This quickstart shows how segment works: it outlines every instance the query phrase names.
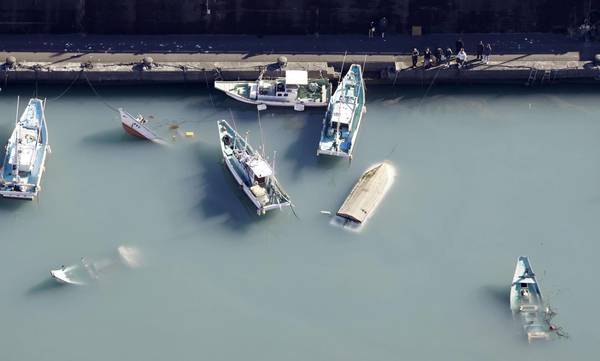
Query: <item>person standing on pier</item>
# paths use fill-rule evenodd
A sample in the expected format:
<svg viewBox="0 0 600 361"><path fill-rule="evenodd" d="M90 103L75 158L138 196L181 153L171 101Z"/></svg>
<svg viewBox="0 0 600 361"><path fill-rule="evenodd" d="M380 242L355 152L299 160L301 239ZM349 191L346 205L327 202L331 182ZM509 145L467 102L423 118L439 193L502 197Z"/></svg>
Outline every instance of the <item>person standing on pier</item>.
<svg viewBox="0 0 600 361"><path fill-rule="evenodd" d="M412 55L412 67L414 68L416 67L418 62L419 52L417 49L418 48L413 48Z"/></svg>
<svg viewBox="0 0 600 361"><path fill-rule="evenodd" d="M369 38L373 38L374 37L375 29L375 25L374 21L371 21L369 27L368 36Z"/></svg>
<svg viewBox="0 0 600 361"><path fill-rule="evenodd" d="M464 49L464 44L461 38L459 38L456 42L455 46L456 44L455 50L457 54L459 53L461 49Z"/></svg>
<svg viewBox="0 0 600 361"><path fill-rule="evenodd" d="M381 38L384 39L385 37L385 33L388 23L388 21L386 17L384 17L380 19L379 24L379 30L381 34Z"/></svg>
<svg viewBox="0 0 600 361"><path fill-rule="evenodd" d="M464 66L466 64L467 60L467 55L463 47L458 53L457 56L457 67L460 68Z"/></svg>
<svg viewBox="0 0 600 361"><path fill-rule="evenodd" d="M487 43L484 49L483 54L483 62L486 64L488 64L490 55L491 55L492 49L491 44L489 43Z"/></svg>
<svg viewBox="0 0 600 361"><path fill-rule="evenodd" d="M435 65L439 65L442 64L443 60L442 61L443 55L443 50L439 47L435 50L434 54L435 60Z"/></svg>
<svg viewBox="0 0 600 361"><path fill-rule="evenodd" d="M483 60L484 46L483 42L481 41L480 41L477 47L477 60Z"/></svg>
<svg viewBox="0 0 600 361"><path fill-rule="evenodd" d="M431 65L431 52L429 48L426 48L425 52L424 53L424 68L429 68Z"/></svg>

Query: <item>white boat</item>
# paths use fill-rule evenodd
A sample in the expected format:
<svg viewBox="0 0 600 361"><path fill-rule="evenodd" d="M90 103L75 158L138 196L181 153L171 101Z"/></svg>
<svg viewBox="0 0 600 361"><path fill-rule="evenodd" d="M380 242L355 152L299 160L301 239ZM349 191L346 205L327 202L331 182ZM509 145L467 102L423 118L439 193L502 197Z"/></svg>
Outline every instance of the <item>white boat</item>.
<svg viewBox="0 0 600 361"><path fill-rule="evenodd" d="M366 111L365 100L365 89L361 66L356 64L352 64L331 98L324 118L320 141L318 146L317 155L321 154L326 155L342 157L351 159L356 139L360 126L363 115Z"/></svg>
<svg viewBox="0 0 600 361"><path fill-rule="evenodd" d="M158 143L165 143L165 141L152 130L147 126L147 121L142 115L138 115L138 117L134 117L130 114L121 108L119 108L120 117L122 126L126 133L139 138L149 140Z"/></svg>
<svg viewBox="0 0 600 361"><path fill-rule="evenodd" d="M550 310L544 303L538 282L527 257L522 256L518 258L510 291L510 307L515 317L519 318L523 326L529 342L536 340L549 340L551 337L552 327L549 321L550 317Z"/></svg>
<svg viewBox="0 0 600 361"><path fill-rule="evenodd" d="M33 97L29 102L22 115L16 121L15 127L6 147L6 154L2 166L0 184L0 195L7 198L33 200L38 194L45 165L46 155L49 150L48 137L44 112L45 101ZM18 117L18 101L17 103L17 117Z"/></svg>
<svg viewBox="0 0 600 361"><path fill-rule="evenodd" d="M250 82L246 81L215 81L215 88L224 92L232 98L245 103L259 105L292 107L296 110L301 111L306 107L323 107L327 106L331 93L331 84L328 79L308 79L308 75L307 71L301 70L287 70L285 74L285 78L265 79L259 78L258 80Z"/></svg>
<svg viewBox="0 0 600 361"><path fill-rule="evenodd" d="M255 206L259 215L265 214L268 211L292 206L290 199L275 177L273 169L248 143L246 139L240 136L225 120L217 121L222 154L225 164L237 182L251 201Z"/></svg>
<svg viewBox="0 0 600 361"><path fill-rule="evenodd" d="M91 261L84 257L80 261L79 263L68 266L62 266L57 269L50 270L51 277L60 283L75 285L86 285L91 282L99 279L111 270L118 267L123 266L130 268L134 268L140 266L140 256L139 252L136 248L127 246L118 246L116 257L112 257Z"/></svg>

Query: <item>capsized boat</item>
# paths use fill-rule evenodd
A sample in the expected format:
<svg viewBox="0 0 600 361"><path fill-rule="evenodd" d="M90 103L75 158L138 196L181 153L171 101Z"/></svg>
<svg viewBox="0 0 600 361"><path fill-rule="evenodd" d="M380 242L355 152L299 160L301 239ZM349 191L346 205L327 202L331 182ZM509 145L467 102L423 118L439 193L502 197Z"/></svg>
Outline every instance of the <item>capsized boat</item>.
<svg viewBox="0 0 600 361"><path fill-rule="evenodd" d="M365 100L365 89L361 66L353 63L350 68L338 86L330 100L328 106L323 122L320 141L318 146L317 155L321 154L348 158L352 159L352 154L356 139L363 115L366 111Z"/></svg>
<svg viewBox="0 0 600 361"><path fill-rule="evenodd" d="M538 282L531 267L528 257L522 256L518 258L510 291L510 307L514 316L519 317L526 333L529 342L536 340L550 340L553 328L550 322L551 311L544 303Z"/></svg>
<svg viewBox="0 0 600 361"><path fill-rule="evenodd" d="M134 117L130 114L121 108L119 108L120 117L122 126L126 133L139 138L149 140L158 143L165 143L165 141L152 130L147 126L147 121L141 114L136 117Z"/></svg>
<svg viewBox="0 0 600 361"><path fill-rule="evenodd" d="M295 110L302 111L306 107L326 107L331 95L331 84L328 79L308 79L308 71L300 70L287 70L284 78L266 79L262 79L262 75L258 80L250 82L246 81L215 81L215 88L224 92L232 98L245 103L258 105L294 107Z"/></svg>
<svg viewBox="0 0 600 361"><path fill-rule="evenodd" d="M7 198L33 200L38 194L43 173L45 169L46 154L49 150L48 137L44 112L45 106L45 100L31 98L22 115L16 121L15 127L6 147L6 152L1 171L0 188L0 195ZM17 118L18 116L18 101L17 103Z"/></svg>
<svg viewBox="0 0 600 361"><path fill-rule="evenodd" d="M225 120L217 121L222 154L226 165L238 184L241 186L244 192L255 206L259 215L264 214L268 211L292 206L289 196L283 189L275 177L272 166L265 161L261 155L252 148L245 138L241 137Z"/></svg>
<svg viewBox="0 0 600 361"><path fill-rule="evenodd" d="M140 254L137 248L126 246L118 246L116 257L115 256L94 261L89 260L83 256L79 263L67 266L64 265L57 269L50 270L51 277L60 283L75 285L86 285L91 282L99 279L111 270L123 266L130 268L137 268L140 264Z"/></svg>

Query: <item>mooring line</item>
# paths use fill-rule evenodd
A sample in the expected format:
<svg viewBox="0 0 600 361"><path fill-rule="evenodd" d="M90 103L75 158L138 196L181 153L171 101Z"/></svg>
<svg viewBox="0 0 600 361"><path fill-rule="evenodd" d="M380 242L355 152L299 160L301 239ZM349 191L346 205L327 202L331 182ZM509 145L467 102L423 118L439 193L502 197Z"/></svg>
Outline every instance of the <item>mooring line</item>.
<svg viewBox="0 0 600 361"><path fill-rule="evenodd" d="M109 104L108 102L104 100L104 99L97 91L87 76L83 71L82 73L87 83L90 87L94 94L100 98L100 99L107 107L116 112L118 112L118 109Z"/></svg>
<svg viewBox="0 0 600 361"><path fill-rule="evenodd" d="M56 101L63 97L63 96L67 94L67 93L72 87L79 79L84 70L82 68L79 73L77 75L63 92L59 95L58 96L48 100L52 102L55 101Z"/></svg>

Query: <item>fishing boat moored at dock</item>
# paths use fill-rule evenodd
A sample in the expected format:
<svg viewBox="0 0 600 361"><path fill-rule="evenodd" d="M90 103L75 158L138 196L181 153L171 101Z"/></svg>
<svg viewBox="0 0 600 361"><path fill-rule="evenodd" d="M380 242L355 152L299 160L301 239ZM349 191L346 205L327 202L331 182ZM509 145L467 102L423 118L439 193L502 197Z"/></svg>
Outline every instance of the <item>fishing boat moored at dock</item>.
<svg viewBox="0 0 600 361"><path fill-rule="evenodd" d="M0 195L7 198L33 200L38 194L40 190L40 185L45 166L46 155L49 150L46 122L44 113L45 105L45 100L31 98L20 119L18 116L18 100L17 104L17 118L14 130L8 141L4 160L1 171L0 188Z"/></svg>
<svg viewBox="0 0 600 361"><path fill-rule="evenodd" d="M349 158L351 159L356 139L363 115L366 111L365 102L365 89L361 66L353 63L350 68L338 86L330 100L323 122L320 141L318 146L317 155L321 154Z"/></svg>
<svg viewBox="0 0 600 361"><path fill-rule="evenodd" d="M261 76L258 80L250 82L246 81L216 81L214 86L232 98L245 103L259 105L292 107L296 110L301 111L306 107L326 107L331 95L331 84L328 79L308 79L308 71L300 70L287 70L285 74L285 78L265 79Z"/></svg>
<svg viewBox="0 0 600 361"><path fill-rule="evenodd" d="M293 207L289 196L283 189L275 177L274 172L274 167L268 164L266 160L250 146L246 139L240 136L225 120L217 121L218 127L220 144L224 161L227 167L237 182L257 209L257 213L261 215L271 210L287 207Z"/></svg>

